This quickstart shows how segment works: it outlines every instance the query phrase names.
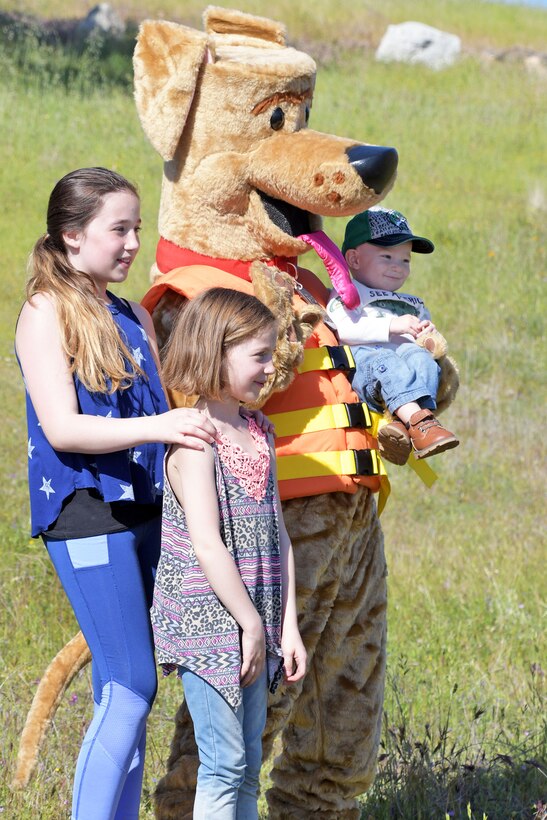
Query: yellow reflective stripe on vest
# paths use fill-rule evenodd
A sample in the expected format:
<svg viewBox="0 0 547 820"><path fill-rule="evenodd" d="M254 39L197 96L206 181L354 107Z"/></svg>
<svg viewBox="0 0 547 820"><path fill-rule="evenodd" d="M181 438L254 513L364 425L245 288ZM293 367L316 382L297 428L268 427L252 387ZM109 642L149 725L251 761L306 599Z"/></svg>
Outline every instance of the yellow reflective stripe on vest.
<svg viewBox="0 0 547 820"><path fill-rule="evenodd" d="M438 479L438 476L429 464L422 460L416 458L411 451L407 464L427 487L431 488ZM373 420L376 424L376 429L371 432L377 437L378 430L389 422L385 417L373 413Z"/></svg>
<svg viewBox="0 0 547 820"><path fill-rule="evenodd" d="M417 475L428 488L431 488L438 478L438 476L428 463L423 460L416 458L411 452L407 464Z"/></svg>
<svg viewBox="0 0 547 820"><path fill-rule="evenodd" d="M370 430L374 424L371 412L365 403L357 402L353 403L343 403L307 408L268 415L268 419L275 425L275 434L280 437L309 433L331 429L352 428L365 428Z"/></svg>
<svg viewBox="0 0 547 820"><path fill-rule="evenodd" d="M299 454L286 456L278 456L276 461L277 465L278 480L300 479L333 475L386 475L385 468L377 450L372 449L368 451L347 450L343 451L331 451ZM358 465L358 452L367 452L370 456L371 471L367 473L360 472Z"/></svg>
<svg viewBox="0 0 547 820"><path fill-rule="evenodd" d="M347 345L341 345L337 347L331 346L322 346L318 348L308 348L304 350L304 355L302 363L297 368L297 373L303 373L315 370L323 370L338 369L347 371L355 369L355 363L351 348Z"/></svg>
<svg viewBox="0 0 547 820"><path fill-rule="evenodd" d="M407 466L412 469L425 485L429 488L437 481L438 477L430 465L423 461L418 459L411 453L407 462ZM382 461L383 472L381 474L381 479L377 505L378 515L381 515L387 503L391 490L389 479Z"/></svg>

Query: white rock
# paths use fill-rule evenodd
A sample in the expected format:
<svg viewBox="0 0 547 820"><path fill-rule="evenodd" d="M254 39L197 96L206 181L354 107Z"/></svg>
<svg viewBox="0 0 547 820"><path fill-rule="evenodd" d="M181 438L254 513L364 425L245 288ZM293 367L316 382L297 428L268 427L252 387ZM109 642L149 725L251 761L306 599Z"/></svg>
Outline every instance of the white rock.
<svg viewBox="0 0 547 820"><path fill-rule="evenodd" d="M544 55L535 54L529 56L524 59L524 64L528 72L543 79L547 79L547 60Z"/></svg>
<svg viewBox="0 0 547 820"><path fill-rule="evenodd" d="M418 22L407 22L396 25L389 25L375 55L377 60L389 62L394 61L423 64L437 70L450 66L457 60L461 50L461 41L459 37Z"/></svg>

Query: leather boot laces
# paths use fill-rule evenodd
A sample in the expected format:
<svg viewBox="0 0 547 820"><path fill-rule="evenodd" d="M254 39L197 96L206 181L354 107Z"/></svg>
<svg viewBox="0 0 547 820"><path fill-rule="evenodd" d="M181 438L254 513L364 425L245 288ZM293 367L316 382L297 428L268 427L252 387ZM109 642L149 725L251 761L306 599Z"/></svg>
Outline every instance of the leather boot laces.
<svg viewBox="0 0 547 820"><path fill-rule="evenodd" d="M422 433L426 433L429 428L439 426L439 422L437 420L433 415L429 415L412 426L416 426Z"/></svg>

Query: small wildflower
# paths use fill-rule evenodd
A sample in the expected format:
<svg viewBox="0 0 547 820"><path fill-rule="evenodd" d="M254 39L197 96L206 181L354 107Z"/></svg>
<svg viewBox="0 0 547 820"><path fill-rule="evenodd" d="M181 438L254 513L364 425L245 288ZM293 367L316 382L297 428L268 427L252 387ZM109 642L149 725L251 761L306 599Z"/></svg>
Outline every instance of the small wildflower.
<svg viewBox="0 0 547 820"><path fill-rule="evenodd" d="M492 258L496 256L496 253L493 249L489 250L487 255L488 255L489 258Z"/></svg>
<svg viewBox="0 0 547 820"><path fill-rule="evenodd" d="M78 696L77 694L73 694L70 698L70 704L74 704L78 702Z"/></svg>

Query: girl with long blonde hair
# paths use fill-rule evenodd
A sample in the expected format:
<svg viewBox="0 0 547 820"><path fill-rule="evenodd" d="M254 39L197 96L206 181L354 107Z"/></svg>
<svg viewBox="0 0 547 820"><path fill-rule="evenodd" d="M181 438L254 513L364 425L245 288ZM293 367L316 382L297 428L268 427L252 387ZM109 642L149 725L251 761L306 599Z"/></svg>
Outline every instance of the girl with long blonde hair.
<svg viewBox="0 0 547 820"><path fill-rule="evenodd" d="M84 168L69 173L56 184L49 199L46 233L37 241L30 262L31 277L16 329L16 351L25 381L27 405L29 481L32 535L42 537L91 650L95 712L79 754L73 793L73 820L137 820L144 761L147 716L155 696L157 683L149 616L155 570L159 556L164 444L198 450L212 442L216 428L198 409L169 410L160 377L158 356L151 318L140 305L118 298L107 286L125 281L139 247L140 203L136 188L119 174L103 168Z"/></svg>

